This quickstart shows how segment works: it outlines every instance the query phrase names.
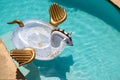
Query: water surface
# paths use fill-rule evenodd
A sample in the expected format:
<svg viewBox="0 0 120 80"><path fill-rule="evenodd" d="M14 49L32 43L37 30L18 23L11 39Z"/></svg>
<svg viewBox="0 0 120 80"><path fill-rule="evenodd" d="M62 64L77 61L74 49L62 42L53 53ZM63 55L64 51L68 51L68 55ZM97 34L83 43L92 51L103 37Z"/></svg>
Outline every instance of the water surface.
<svg viewBox="0 0 120 80"><path fill-rule="evenodd" d="M67 13L67 20L59 26L61 29L65 29L66 32L72 32L72 37L74 45L73 47L67 46L59 57L53 60L49 61L41 61L35 60L31 63L30 64L23 67L20 67L20 69L24 75L28 78L28 80L57 80L75 80L73 79L80 80L120 80L120 61L120 51L119 53L120 47L120 32L118 31L110 25L107 24L107 23L100 19L90 14L79 9L74 8L65 6L61 6L66 9ZM24 21L30 19L35 19L42 20L48 22L49 22L49 14L48 9L50 5L52 2L48 0L38 0L34 1L34 0L29 1L21 0L11 0L13 1L5 0L1 0L0 3L0 10L1 8L0 15L1 15L0 22L0 38L2 39L9 50L13 49L14 47L11 41L11 36L13 31L17 25L9 25L5 23L16 19L20 19Z"/></svg>

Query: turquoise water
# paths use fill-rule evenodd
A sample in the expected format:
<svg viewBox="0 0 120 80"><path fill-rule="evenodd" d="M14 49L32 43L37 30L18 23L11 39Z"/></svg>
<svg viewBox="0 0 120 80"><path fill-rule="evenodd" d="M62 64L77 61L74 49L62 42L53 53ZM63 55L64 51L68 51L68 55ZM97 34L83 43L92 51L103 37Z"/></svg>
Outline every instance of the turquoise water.
<svg viewBox="0 0 120 80"><path fill-rule="evenodd" d="M65 29L68 32L72 32L72 37L74 45L73 47L67 46L59 57L53 60L49 61L41 61L35 60L31 63L22 67L20 67L20 69L25 76L26 76L28 80L120 80L120 52L119 53L120 47L120 32L113 27L97 17L94 16L82 10L73 7L69 7L62 5L61 6L66 9L67 13L67 20L59 26L61 29ZM14 47L11 41L11 36L14 29L17 25L7 25L6 23L15 19L20 19L24 21L30 19L35 19L42 20L48 22L49 22L49 15L48 10L49 6L53 3L49 0L33 0L29 1L21 0L11 0L13 1L5 0L1 0L0 3L0 32L0 37L4 42L9 50L13 49Z"/></svg>

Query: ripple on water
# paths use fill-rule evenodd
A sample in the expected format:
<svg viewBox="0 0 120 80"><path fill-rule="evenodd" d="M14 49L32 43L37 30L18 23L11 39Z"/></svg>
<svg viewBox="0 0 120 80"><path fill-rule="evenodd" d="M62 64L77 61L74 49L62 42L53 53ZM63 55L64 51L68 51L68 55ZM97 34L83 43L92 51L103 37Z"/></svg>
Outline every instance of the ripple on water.
<svg viewBox="0 0 120 80"><path fill-rule="evenodd" d="M119 32L118 32L113 28L109 25L108 25L101 20L95 17L83 12L79 11L74 12L74 9L73 12L74 14L70 13L68 14L75 19L73 21L72 18L68 21L70 22L75 22L74 23L70 23L70 28L72 28L73 34L72 33L74 45L72 52L72 53L74 60L74 64L71 68L71 76L69 79L71 79L71 77L77 77L75 78L86 80L103 80L104 77L104 80L113 80L111 79L120 80L119 75L115 75L116 73L119 74L120 72L120 67L119 69L120 64L118 60L120 59L119 51L120 47L120 37ZM76 14L79 13L84 14L79 16L78 15L74 16L75 13ZM80 76L82 75L81 72L85 74L84 76ZM86 78L87 77L89 78Z"/></svg>
<svg viewBox="0 0 120 80"><path fill-rule="evenodd" d="M40 76L41 80L45 80L43 79L50 80L59 80L60 78L59 76L64 74L64 77L69 80L115 80L120 80L120 75L119 77L120 71L120 56L119 52L120 48L120 33L117 31L111 26L107 24L101 20L96 17L89 14L80 10L76 10L73 8L71 8L65 7L67 12L68 18L65 22L66 23L61 24L59 27L66 30L67 32L72 31L72 37L74 45L73 47L66 47L65 49L60 56L64 62L65 57L72 55L72 56L74 63L75 64L65 67L63 67L63 65L60 60L61 59L54 61L53 59L54 64L56 64L58 65L56 71L58 71L58 74L55 74L55 78L54 76L47 77L44 75ZM23 20L26 20L31 18L36 19L48 20L49 16L47 11L50 3L47 0L43 1L31 1L35 4L31 6L31 2L23 1L23 3L18 4L18 5L14 3L13 4L9 4L5 6L6 3L5 0L3 0L4 2L0 6L5 9L1 9L0 15L2 15L0 19L1 21L1 23L5 23L14 19L19 18ZM0 26L5 26L5 27L0 29L2 30L0 33L0 34L13 29L15 27L8 28L9 26L4 24L0 24ZM5 44L8 44L8 40L10 41L10 39L8 39L10 36L9 34L5 34L5 36L0 36L0 38L2 38L4 40ZM64 72L61 71L65 69L69 70L66 72L62 71ZM45 64L43 63L38 64L43 66ZM64 63L69 64L69 59L67 63L67 61ZM7 45L7 47L11 47L11 45ZM50 70L54 68L55 67L49 67L51 68ZM42 72L47 72L47 70L46 70ZM12 16L7 16L7 15L11 15ZM24 8L22 7L20 6L24 6ZM12 10L10 9L8 8L12 8ZM15 13L14 14L14 15L11 14Z"/></svg>

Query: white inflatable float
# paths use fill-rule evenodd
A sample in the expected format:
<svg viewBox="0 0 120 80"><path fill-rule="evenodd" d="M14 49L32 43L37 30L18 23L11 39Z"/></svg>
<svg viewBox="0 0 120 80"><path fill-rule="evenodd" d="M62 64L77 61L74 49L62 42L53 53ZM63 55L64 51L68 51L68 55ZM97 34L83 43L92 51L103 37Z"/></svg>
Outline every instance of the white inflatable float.
<svg viewBox="0 0 120 80"><path fill-rule="evenodd" d="M53 59L59 55L63 50L66 43L71 46L72 46L72 40L70 36L70 33L66 33L62 30L60 30L53 26L48 23L38 20L29 20L25 22L24 22L22 26L23 26L25 27L20 27L21 25L20 23L19 26L15 29L13 33L12 40L14 44L14 46L18 49L22 49L27 47L31 47L35 49L36 54L35 59L42 60L49 60ZM15 22L14 20L13 23Z"/></svg>

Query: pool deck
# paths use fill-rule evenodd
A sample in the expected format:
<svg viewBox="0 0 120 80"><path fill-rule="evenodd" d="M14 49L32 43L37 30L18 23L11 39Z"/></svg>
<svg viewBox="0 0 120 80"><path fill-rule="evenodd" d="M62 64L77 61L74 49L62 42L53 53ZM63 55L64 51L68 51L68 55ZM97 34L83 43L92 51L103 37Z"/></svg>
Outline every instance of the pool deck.
<svg viewBox="0 0 120 80"><path fill-rule="evenodd" d="M25 80L25 78L22 74L14 63L10 55L9 54L9 53L7 49L1 39L0 42L0 80L11 80L9 79L14 80L20 79Z"/></svg>
<svg viewBox="0 0 120 80"><path fill-rule="evenodd" d="M120 8L120 0L109 0L116 5L116 6Z"/></svg>

